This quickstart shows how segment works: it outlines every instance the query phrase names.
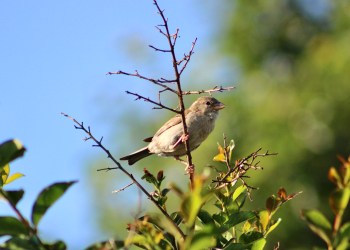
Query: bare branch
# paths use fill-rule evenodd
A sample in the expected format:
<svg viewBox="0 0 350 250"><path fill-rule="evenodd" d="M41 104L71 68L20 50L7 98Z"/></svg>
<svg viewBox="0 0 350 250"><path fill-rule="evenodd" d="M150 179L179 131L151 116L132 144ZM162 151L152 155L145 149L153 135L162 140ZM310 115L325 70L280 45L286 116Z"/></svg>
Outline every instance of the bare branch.
<svg viewBox="0 0 350 250"><path fill-rule="evenodd" d="M152 45L150 45L148 46L156 51L167 53L170 53L172 51L164 49L160 49Z"/></svg>
<svg viewBox="0 0 350 250"><path fill-rule="evenodd" d="M185 239L185 236L181 229L178 226L172 219L168 213L162 208L152 196L136 179L133 175L126 170L114 157L110 152L101 142L101 140L96 139L96 138L91 132L89 127L87 128L82 124L84 123L79 123L77 120L70 116L62 112L61 113L61 114L74 122L78 128L79 129L84 131L97 145L100 148L107 154L107 157L111 159L117 166L119 170L120 170L131 179L140 190L146 195L148 199L152 201L155 205L162 213L167 219L176 229L183 239Z"/></svg>
<svg viewBox="0 0 350 250"><path fill-rule="evenodd" d="M229 91L233 89L235 89L235 87L233 86L228 87L224 87L220 86L221 87L215 86L214 88L207 90L191 91L184 91L183 90L182 95L199 94L207 93L211 95L211 93L218 92Z"/></svg>
<svg viewBox="0 0 350 250"><path fill-rule="evenodd" d="M149 102L156 105L160 108L162 109L166 109L175 113L180 114L181 112L177 110L166 106L161 103L159 99L159 102L154 101L149 98L139 95L139 94L128 91L125 92L128 94L133 95L137 97L136 100L140 100L140 99L145 101L148 102Z"/></svg>
<svg viewBox="0 0 350 250"><path fill-rule="evenodd" d="M147 77L144 76L139 74L137 70L136 69L135 73L130 73L122 71L112 72L111 72L106 73L110 75L116 74L125 75L139 78L145 80L146 80L155 84L162 87L168 91L170 91L176 94L178 94L179 93L175 90L165 85L164 83L168 83L175 82L175 80L167 80L163 78L159 79L155 79Z"/></svg>
<svg viewBox="0 0 350 250"><path fill-rule="evenodd" d="M164 36L166 36L171 53L173 64L173 68L175 76L177 88L177 92L181 115L183 128L183 133L185 136L188 135L188 130L185 118L185 109L182 92L181 83L181 75L178 68L177 60L174 47L176 40L177 39L179 30L177 29L176 33L174 34L177 36L172 36L169 30L168 23L168 22L164 15L164 11L161 10L156 0L153 0L155 6L157 7L159 15L160 15L163 21L164 26L163 26L165 31L159 30L167 35ZM193 187L194 183L194 175L195 171L194 170L194 166L192 162L192 156L190 150L189 140L185 140L184 143L185 145L187 158L188 166L192 168L193 169L190 173L190 177L191 187Z"/></svg>
<svg viewBox="0 0 350 250"><path fill-rule="evenodd" d="M193 51L196 43L197 42L197 38L194 38L196 39L192 42L192 46L188 54L184 56L183 60L179 63L178 61L178 65L180 65L182 62L183 61L185 61L185 62L181 69L179 73L181 75L187 66L187 65L191 58L194 53Z"/></svg>
<svg viewBox="0 0 350 250"><path fill-rule="evenodd" d="M132 182L122 188L115 190L112 191L113 194L119 193L119 192L123 191L134 184L134 182Z"/></svg>

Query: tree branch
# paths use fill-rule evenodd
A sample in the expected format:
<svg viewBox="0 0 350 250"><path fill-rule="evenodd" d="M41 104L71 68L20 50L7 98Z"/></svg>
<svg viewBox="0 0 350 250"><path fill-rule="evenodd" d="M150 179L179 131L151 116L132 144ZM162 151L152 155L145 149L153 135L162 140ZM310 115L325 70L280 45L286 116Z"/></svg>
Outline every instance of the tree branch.
<svg viewBox="0 0 350 250"><path fill-rule="evenodd" d="M185 239L185 235L175 222L174 222L170 216L157 202L147 190L137 181L135 177L124 168L113 156L110 152L101 142L101 140L97 140L95 136L91 133L90 127L86 128L83 124L84 123L79 123L77 120L70 116L62 112L61 113L61 114L71 120L76 124L74 128L82 130L88 135L88 138L93 140L96 144L95 145L100 148L107 154L107 158L111 159L124 174L128 176L137 187L146 195L148 199L152 201L154 204L162 213L167 219L176 229L183 239Z"/></svg>
<svg viewBox="0 0 350 250"><path fill-rule="evenodd" d="M207 93L211 95L211 93L218 92L229 91L235 88L236 87L231 86L229 87L225 87L219 86L221 87L215 86L214 88L207 90L191 91L184 91L183 90L182 95L199 94Z"/></svg>
<svg viewBox="0 0 350 250"><path fill-rule="evenodd" d="M173 64L173 68L175 76L177 88L177 92L180 109L182 121L183 129L183 133L184 135L188 135L188 130L186 122L185 112L185 108L183 98L181 84L181 75L178 68L178 63L175 52L175 48L174 48L178 34L178 28L174 36L171 35L169 31L168 22L164 15L164 11L161 10L156 0L153 0L155 6L157 7L159 15L160 15L163 21L163 26L165 30L165 32L161 31L162 35L163 34L165 33L171 53ZM192 167L193 171L189 172L190 177L191 187L193 187L194 183L194 174L195 170L192 162L192 158L190 150L189 140L185 140L184 142L186 150L187 159L188 165Z"/></svg>
<svg viewBox="0 0 350 250"><path fill-rule="evenodd" d="M178 94L178 92L164 84L165 83L172 83L177 81L175 80L168 80L163 78L159 79L155 79L147 77L144 76L139 74L137 70L136 69L135 73L130 73L122 71L113 72L109 72L106 74L111 75L115 74L131 76L139 78L153 83L159 86L160 86L168 91L170 91L176 94Z"/></svg>
<svg viewBox="0 0 350 250"><path fill-rule="evenodd" d="M161 103L159 99L159 102L154 101L149 98L139 95L139 94L128 91L125 92L128 94L133 95L137 97L136 100L140 100L141 99L147 102L149 102L156 105L160 108L162 109L166 109L175 113L180 114L181 112L177 110L166 106ZM154 108L155 110L155 107Z"/></svg>

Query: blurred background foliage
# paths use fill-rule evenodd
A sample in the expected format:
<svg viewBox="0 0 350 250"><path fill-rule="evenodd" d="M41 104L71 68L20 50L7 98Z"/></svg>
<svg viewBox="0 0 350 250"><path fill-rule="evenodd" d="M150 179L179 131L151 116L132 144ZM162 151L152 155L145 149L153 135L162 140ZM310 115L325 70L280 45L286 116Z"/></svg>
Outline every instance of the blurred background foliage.
<svg viewBox="0 0 350 250"><path fill-rule="evenodd" d="M194 161L199 172L204 166L213 165L212 158L217 152L216 142L221 140L224 132L228 139L234 139L236 143L235 157L242 157L261 147L266 150L278 152L278 156L263 160L264 171L259 171L250 179L250 184L260 188L253 195L252 208L263 208L265 199L283 185L289 192L304 191L301 195L290 203L277 215L283 219L280 227L271 235L267 249L271 249L279 241L282 249L310 249L312 245L324 246L322 242L309 231L306 225L300 218L300 210L304 208L317 208L330 216L327 197L332 187L327 181L327 171L330 166L339 165L335 155L341 154L347 157L350 153L350 45L350 1L310 0L292 0L250 1L239 0L221 2L222 10L220 22L214 35L213 44L218 47L216 57L225 62L225 68L228 73L231 69L238 75L234 83L229 75L222 77L227 85L236 85L236 91L213 95L226 104L227 108L221 112L215 131L203 145L193 153ZM93 181L93 203L99 212L96 216L106 236L115 236L120 239L126 235L126 223L146 209L152 209L149 203L141 198L136 188L131 188L114 196L110 196L111 190L120 188L130 182L118 172L98 173L89 170L89 176ZM116 125L122 131L110 137L109 141L117 141L118 148L113 150L116 155L121 156L143 146L141 140L153 134L161 124L172 115L168 113L153 113L138 109L136 105L145 106L141 102L129 106L130 99L122 100L126 108L124 115L115 118ZM175 182L179 185L187 185L188 182L181 165L170 159L151 157L132 167L141 175L144 167L154 173L163 168L168 182ZM209 60L207 64L193 65L195 74L190 74L189 79L194 81L197 73L207 75L214 71ZM90 166L94 169L105 167L112 163L96 158ZM207 87L202 85L187 85L186 89L202 89ZM188 106L197 96L185 97ZM176 98L168 102L176 105ZM173 210L178 209L175 201ZM167 94L162 99L167 100ZM345 218L350 218L348 213Z"/></svg>

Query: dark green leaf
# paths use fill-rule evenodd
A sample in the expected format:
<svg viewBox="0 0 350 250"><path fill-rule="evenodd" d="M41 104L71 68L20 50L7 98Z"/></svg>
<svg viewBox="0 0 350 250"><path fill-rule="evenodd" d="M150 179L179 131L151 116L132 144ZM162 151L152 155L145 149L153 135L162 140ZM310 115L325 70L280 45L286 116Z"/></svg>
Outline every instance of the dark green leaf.
<svg viewBox="0 0 350 250"><path fill-rule="evenodd" d="M202 224L206 225L211 224L215 225L215 222L213 218L212 218L210 213L203 209L201 209L198 214L198 218L201 220Z"/></svg>
<svg viewBox="0 0 350 250"><path fill-rule="evenodd" d="M171 192L171 189L167 188L166 188L162 190L161 193L162 196L166 196L167 195L170 190Z"/></svg>
<svg viewBox="0 0 350 250"><path fill-rule="evenodd" d="M88 250L97 250L106 249L104 250L113 249L118 249L124 247L124 241L118 241L114 240L116 241L107 241L96 243L92 245L85 249Z"/></svg>
<svg viewBox="0 0 350 250"><path fill-rule="evenodd" d="M226 214L222 213L217 213L219 214L213 214L213 216L212 216L214 220L220 224L220 225L224 223L228 218Z"/></svg>
<svg viewBox="0 0 350 250"><path fill-rule="evenodd" d="M72 181L70 182L65 182L57 183L53 184L46 188L40 193L35 202L33 206L31 219L34 225L37 226L42 217L54 202L60 198L70 186L76 182L77 181Z"/></svg>
<svg viewBox="0 0 350 250"><path fill-rule="evenodd" d="M10 191L0 190L0 198L1 196L3 197L9 202L15 206L16 206L19 201L23 196L24 192L23 190Z"/></svg>
<svg viewBox="0 0 350 250"><path fill-rule="evenodd" d="M179 212L175 212L170 215L172 219L175 223L175 224L179 225L183 220L183 218Z"/></svg>
<svg viewBox="0 0 350 250"><path fill-rule="evenodd" d="M230 216L229 220L226 223L225 221L225 226L232 227L242 222L246 221L255 217L256 217L255 213L254 213L251 211L241 211L237 213Z"/></svg>
<svg viewBox="0 0 350 250"><path fill-rule="evenodd" d="M51 250L66 250L67 248L66 244L62 241L58 241L50 244L45 244L45 248Z"/></svg>
<svg viewBox="0 0 350 250"><path fill-rule="evenodd" d="M252 248L248 246L248 245L240 243L233 243L224 248L224 250L248 250Z"/></svg>
<svg viewBox="0 0 350 250"><path fill-rule="evenodd" d="M17 218L13 217L0 217L0 236L7 235L11 235L13 236L23 234L27 234L28 232L28 230L26 228Z"/></svg>
<svg viewBox="0 0 350 250"><path fill-rule="evenodd" d="M262 233L256 231L252 231L241 235L239 239L239 241L240 243L249 244L254 242L258 240L263 238L264 237Z"/></svg>
<svg viewBox="0 0 350 250"><path fill-rule="evenodd" d="M145 180L149 183L152 184L156 187L158 188L159 186L158 187L158 182L155 176L146 169L144 169L144 175L140 178Z"/></svg>
<svg viewBox="0 0 350 250"><path fill-rule="evenodd" d="M1 245L0 244L0 249L4 249L19 250L45 250L37 244L33 238L33 237L22 235L14 237L12 237L3 244L5 245ZM2 248L1 247L5 246Z"/></svg>
<svg viewBox="0 0 350 250"><path fill-rule="evenodd" d="M1 168L13 160L19 157L23 156L24 153L26 149L25 148L19 140L15 139L11 140L10 140L3 142L5 143L0 144L0 168Z"/></svg>

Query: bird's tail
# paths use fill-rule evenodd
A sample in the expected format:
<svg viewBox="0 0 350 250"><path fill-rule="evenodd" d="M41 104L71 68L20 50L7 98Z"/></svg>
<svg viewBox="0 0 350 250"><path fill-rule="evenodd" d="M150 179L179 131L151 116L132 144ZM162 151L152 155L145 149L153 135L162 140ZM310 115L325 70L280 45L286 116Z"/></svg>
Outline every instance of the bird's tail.
<svg viewBox="0 0 350 250"><path fill-rule="evenodd" d="M129 165L132 165L138 161L142 159L151 155L153 153L150 153L147 147L145 147L135 152L121 158L119 159L122 160L127 160Z"/></svg>

